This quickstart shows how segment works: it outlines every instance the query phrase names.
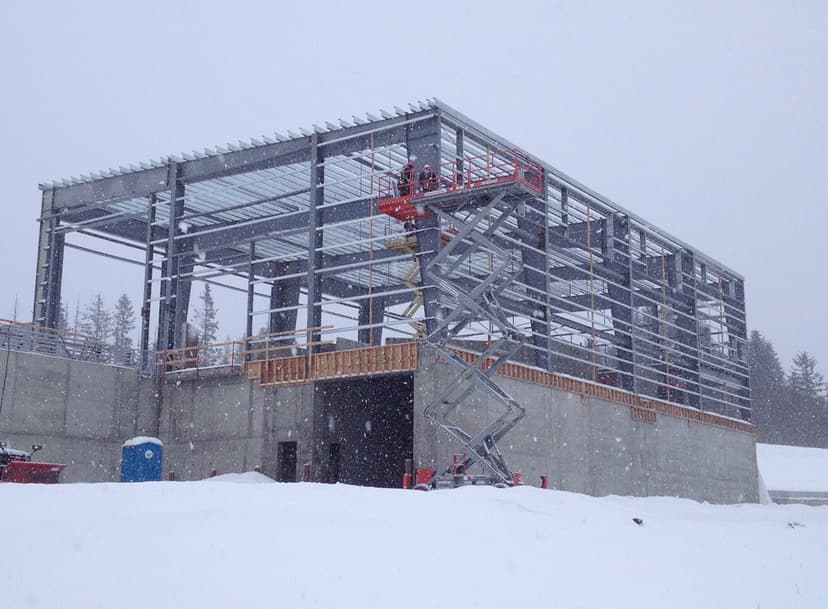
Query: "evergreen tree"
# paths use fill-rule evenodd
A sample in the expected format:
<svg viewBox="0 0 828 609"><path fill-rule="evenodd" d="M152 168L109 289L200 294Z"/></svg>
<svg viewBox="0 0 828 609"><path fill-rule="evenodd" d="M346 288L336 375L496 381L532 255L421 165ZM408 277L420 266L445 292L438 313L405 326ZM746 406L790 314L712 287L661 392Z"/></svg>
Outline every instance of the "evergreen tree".
<svg viewBox="0 0 828 609"><path fill-rule="evenodd" d="M201 330L199 337L199 345L202 347L207 346L215 342L219 326L217 319L217 315L218 311L215 306L214 300L211 291L210 284L205 283L204 288L199 298L201 303L195 314L196 319Z"/></svg>
<svg viewBox="0 0 828 609"><path fill-rule="evenodd" d="M61 299L59 310L59 314L57 324L57 329L63 331L68 330L68 318L69 314L68 307Z"/></svg>
<svg viewBox="0 0 828 609"><path fill-rule="evenodd" d="M132 301L126 294L122 294L116 304L112 315L113 345L116 353L122 354L127 352L132 349L133 342L130 333L136 327L136 320L134 308Z"/></svg>
<svg viewBox="0 0 828 609"><path fill-rule="evenodd" d="M790 375L790 383L793 390L803 396L813 399L821 399L824 394L824 376L816 370L817 360L805 352L801 352L795 356L793 363L793 368Z"/></svg>
<svg viewBox="0 0 828 609"><path fill-rule="evenodd" d="M770 443L785 443L786 430L790 428L795 417L785 410L788 405L785 373L772 343L756 330L750 333L748 348L748 361L749 365L753 414L753 422L758 427L760 441Z"/></svg>
<svg viewBox="0 0 828 609"><path fill-rule="evenodd" d="M797 415L796 425L799 431L796 444L804 446L827 447L828 443L828 415L826 411L826 399L824 391L824 376L816 370L817 360L805 352L801 352L793 359L793 367L789 377L792 401Z"/></svg>
<svg viewBox="0 0 828 609"><path fill-rule="evenodd" d="M100 293L98 293L94 299L89 303L83 312L80 317L80 329L81 333L91 336L101 342L106 341L112 333L112 321L110 313L107 311Z"/></svg>

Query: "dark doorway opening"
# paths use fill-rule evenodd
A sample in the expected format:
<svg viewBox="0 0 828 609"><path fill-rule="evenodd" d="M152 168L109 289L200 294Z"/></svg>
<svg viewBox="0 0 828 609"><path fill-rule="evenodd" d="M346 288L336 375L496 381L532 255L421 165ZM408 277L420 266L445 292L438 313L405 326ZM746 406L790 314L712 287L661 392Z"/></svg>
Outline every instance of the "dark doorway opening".
<svg viewBox="0 0 828 609"><path fill-rule="evenodd" d="M335 483L340 480L341 470L341 445L338 443L331 443L329 446L329 453L326 478L328 483Z"/></svg>
<svg viewBox="0 0 828 609"><path fill-rule="evenodd" d="M281 482L296 482L297 478L297 442L278 442L278 465L277 480Z"/></svg>
<svg viewBox="0 0 828 609"><path fill-rule="evenodd" d="M349 484L382 487L401 487L405 459L413 456L413 374L398 374L320 383L318 396L323 400L324 416L328 423L324 439L329 447L328 469L334 480Z"/></svg>

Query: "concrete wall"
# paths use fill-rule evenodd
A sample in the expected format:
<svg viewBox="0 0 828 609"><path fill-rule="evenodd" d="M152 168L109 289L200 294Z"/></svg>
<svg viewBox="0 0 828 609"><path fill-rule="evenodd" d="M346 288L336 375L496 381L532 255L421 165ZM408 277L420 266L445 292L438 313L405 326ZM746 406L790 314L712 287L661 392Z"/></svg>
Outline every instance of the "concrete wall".
<svg viewBox="0 0 828 609"><path fill-rule="evenodd" d="M389 485L402 473L401 460L413 452L416 466L443 469L459 447L421 414L438 387L452 379L452 369L421 352L418 371L408 374L262 389L257 383L226 369L179 373L158 384L130 370L34 354L0 351L0 382L5 378L0 424L0 437L19 449L38 442L47 445L38 459L69 463L63 481L118 480L122 442L136 435L154 435L165 444L165 472L175 470L178 480L201 479L215 469L220 473L248 471L259 465L264 473L277 478L279 442L297 442L297 477L301 479L302 463L312 463L313 480L326 480L330 442L342 443L342 481ZM553 488L596 495L674 495L721 503L759 500L754 435L658 413L655 424L633 420L628 406L498 376L497 382L527 409L527 415L499 445L512 469L522 472L524 483L538 485L541 474L547 475ZM500 404L477 392L458 412L463 426L474 432L500 413ZM366 420L372 420L371 441L362 446ZM390 429L408 425L406 417L414 419L409 432L390 434ZM330 429L330 416L339 421Z"/></svg>
<svg viewBox="0 0 828 609"><path fill-rule="evenodd" d="M144 381L133 370L23 352L3 351L0 355L0 439L7 441L11 447L28 450L33 443L44 443L44 449L37 455L38 460L68 463L61 477L65 481L103 481L119 479L121 446L124 440L137 435L154 435L157 430L157 415L152 384Z"/></svg>
<svg viewBox="0 0 828 609"><path fill-rule="evenodd" d="M165 444L165 469L175 471L178 480L202 479L209 476L214 469L219 473L250 471L259 466L265 474L275 478L277 474L278 442L297 441L297 460L299 464L311 461L313 456L314 390L313 385L298 385L262 390L256 382L238 374L230 374L228 369L203 370L198 378L189 371L169 376L160 386L160 424L159 437Z"/></svg>
<svg viewBox="0 0 828 609"><path fill-rule="evenodd" d="M539 485L541 474L548 476L551 488L594 495L677 496L718 503L758 502L758 480L754 434L689 421L659 413L654 424L633 420L628 406L497 376L496 381L527 410L527 416L498 444L509 466L522 474L524 483ZM453 378L452 369L421 352L419 367L415 374L414 433L414 453L416 466L441 470L451 462L452 455L458 451L457 444L423 416L423 411L439 386L444 385ZM475 432L503 411L499 403L478 390L458 411L457 421L468 431Z"/></svg>
<svg viewBox="0 0 828 609"><path fill-rule="evenodd" d="M37 459L68 464L61 477L62 481L115 481L119 478L122 442L137 435L157 436L164 444L164 472L175 471L178 480L199 479L209 476L214 468L220 473L248 471L259 465L270 476L276 477L278 441L298 441L298 464L313 460L314 386L305 385L263 390L244 376L221 369L211 370L196 377L187 370L159 384L128 369L22 352L0 352L0 437L11 447L28 450L33 443L45 444Z"/></svg>

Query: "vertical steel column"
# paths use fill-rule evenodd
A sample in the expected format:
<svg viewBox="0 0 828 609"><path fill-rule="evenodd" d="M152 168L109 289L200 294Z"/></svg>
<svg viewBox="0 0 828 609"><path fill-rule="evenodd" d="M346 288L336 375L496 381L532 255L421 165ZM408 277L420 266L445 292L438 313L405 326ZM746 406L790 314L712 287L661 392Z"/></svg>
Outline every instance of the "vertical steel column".
<svg viewBox="0 0 828 609"><path fill-rule="evenodd" d="M561 188L561 222L564 228L564 236L568 236L569 215L568 202L568 190L565 186Z"/></svg>
<svg viewBox="0 0 828 609"><path fill-rule="evenodd" d="M249 247L248 274L247 301L245 337L249 338L253 336L253 311L255 291L255 274L254 270L255 252L255 241L251 241Z"/></svg>
<svg viewBox="0 0 828 609"><path fill-rule="evenodd" d="M553 355L555 348L555 342L552 336L552 330L550 321L552 317L552 302L550 289L552 282L550 275L551 269L551 239L549 234L550 222L549 204L550 204L548 192L549 186L547 171L544 168L543 175L543 190L545 199L544 212L544 224L543 245L545 256L546 295L545 302L545 318L547 322L547 364L545 369L552 372L554 367L554 359ZM565 196L566 189L561 187L561 195L562 203Z"/></svg>
<svg viewBox="0 0 828 609"><path fill-rule="evenodd" d="M439 341L445 337L445 329L441 332L441 336L433 336L440 326L438 318L442 317L439 291L428 276L427 268L440 249L440 219L435 213L424 217L415 218L417 246L417 256L420 266L420 280L422 288L426 331L431 340ZM417 166L421 167L427 163L439 168L441 157L441 121L439 116L416 124L406 126L406 149L410 159L416 159ZM462 136L460 140L462 146Z"/></svg>
<svg viewBox="0 0 828 609"><path fill-rule="evenodd" d="M322 267L323 225L323 217L319 206L324 203L324 156L318 145L318 134L314 133L310 138L311 149L310 162L309 230L307 288L307 328L320 328L322 320L322 306L316 304L317 299L321 299L321 288L319 276L317 272ZM319 329L309 332L309 342L316 342L319 338ZM310 358L314 350L313 345L309 345L307 351L310 365Z"/></svg>
<svg viewBox="0 0 828 609"><path fill-rule="evenodd" d="M745 311L745 293L743 280L735 279L733 287L734 307L737 313L731 317L733 332L738 340L737 347L737 363L747 367L747 329ZM739 392L739 412L741 417L748 422L752 422L751 393L750 377L748 372L743 378L742 387ZM728 331L731 331L730 320L729 323Z"/></svg>
<svg viewBox="0 0 828 609"><path fill-rule="evenodd" d="M273 333L280 333L296 330L300 291L299 262L294 260L283 262L268 262L266 266L266 275L274 279L271 283L270 306L271 311L269 315L268 332ZM280 342L294 342L294 336L283 338ZM278 311L276 309L288 309Z"/></svg>
<svg viewBox="0 0 828 609"><path fill-rule="evenodd" d="M687 390L688 404L696 408L700 408L700 381L699 358L700 360L698 333L697 299L695 281L695 259L693 253L683 250L678 250L676 258L676 294L681 303L681 307L676 323L680 329L678 336L678 341L683 347L681 356L686 357L685 367L691 371L681 373L687 375Z"/></svg>
<svg viewBox="0 0 828 609"><path fill-rule="evenodd" d="M358 342L373 346L382 345L382 325L385 307L385 298L381 297L374 297L362 301L359 308L358 321L358 326L367 326L375 324L381 324L376 327L361 327L358 331Z"/></svg>
<svg viewBox="0 0 828 609"><path fill-rule="evenodd" d="M626 390L636 392L635 359L635 341L632 315L633 301L632 275L629 218L611 213L607 216L604 234L604 245L603 250L605 265L610 272L620 276L620 286L614 281L608 283L608 290L614 333L621 340L616 349L616 361L612 366L618 370L618 386Z"/></svg>
<svg viewBox="0 0 828 609"><path fill-rule="evenodd" d="M152 193L149 198L147 219L144 273L143 300L141 310L141 340L140 344L142 369L146 369L148 362L149 338L151 313L152 284L154 249L152 243L153 227L155 223L157 196Z"/></svg>
<svg viewBox="0 0 828 609"><path fill-rule="evenodd" d="M54 206L54 189L43 191L42 198L35 287L33 309L33 323L52 328L56 328L59 321L63 258L65 241L63 234L58 234L56 230L59 224Z"/></svg>
<svg viewBox="0 0 828 609"><path fill-rule="evenodd" d="M535 291L526 293L528 297L543 302L542 314L536 314L537 306L532 304L532 314L529 319L532 332L531 341L534 348L534 365L544 369L549 367L548 338L550 332L548 303L549 297L548 252L546 246L546 203L530 200L520 205L517 214L517 223L519 231L515 236L522 241L520 247L523 269L523 278L526 285Z"/></svg>
<svg viewBox="0 0 828 609"><path fill-rule="evenodd" d="M177 323L180 319L178 298L179 282L180 252L181 247L176 240L181 231L179 225L184 209L185 187L180 177L180 171L177 163L171 162L168 169L168 184L170 188L170 201L168 221L168 234L166 252L166 263L163 267L163 302L159 312L160 316L158 349L175 349L180 341Z"/></svg>
<svg viewBox="0 0 828 609"><path fill-rule="evenodd" d="M456 135L456 144L455 148L456 152L455 156L456 156L455 166L458 185L463 185L464 169L464 143L465 135L463 129L457 128L455 133Z"/></svg>

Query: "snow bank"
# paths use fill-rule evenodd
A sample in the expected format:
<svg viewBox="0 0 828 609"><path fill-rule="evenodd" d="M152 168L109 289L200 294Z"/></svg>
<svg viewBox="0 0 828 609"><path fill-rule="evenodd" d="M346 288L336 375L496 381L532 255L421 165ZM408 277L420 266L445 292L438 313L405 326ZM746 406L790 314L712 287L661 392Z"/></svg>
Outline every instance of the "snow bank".
<svg viewBox="0 0 828 609"><path fill-rule="evenodd" d="M262 483L271 483L275 482L273 479L261 473L255 472L247 472L245 473L233 473L218 475L204 480L204 482L225 482L251 484Z"/></svg>
<svg viewBox="0 0 828 609"><path fill-rule="evenodd" d="M759 470L767 488L772 491L795 491L828 492L828 449L811 448L765 444L757 444L757 462Z"/></svg>
<svg viewBox="0 0 828 609"><path fill-rule="evenodd" d="M202 482L149 482L141 484L0 485L0 501L4 515L3 552L9 557L0 573L3 605L17 609L39 607L145 609L149 607L199 608L344 608L421 609L425 606L462 608L700 609L828 608L828 507L757 505L716 506L671 498L597 498L527 487L504 489L481 487L425 492L314 484L214 484Z"/></svg>

